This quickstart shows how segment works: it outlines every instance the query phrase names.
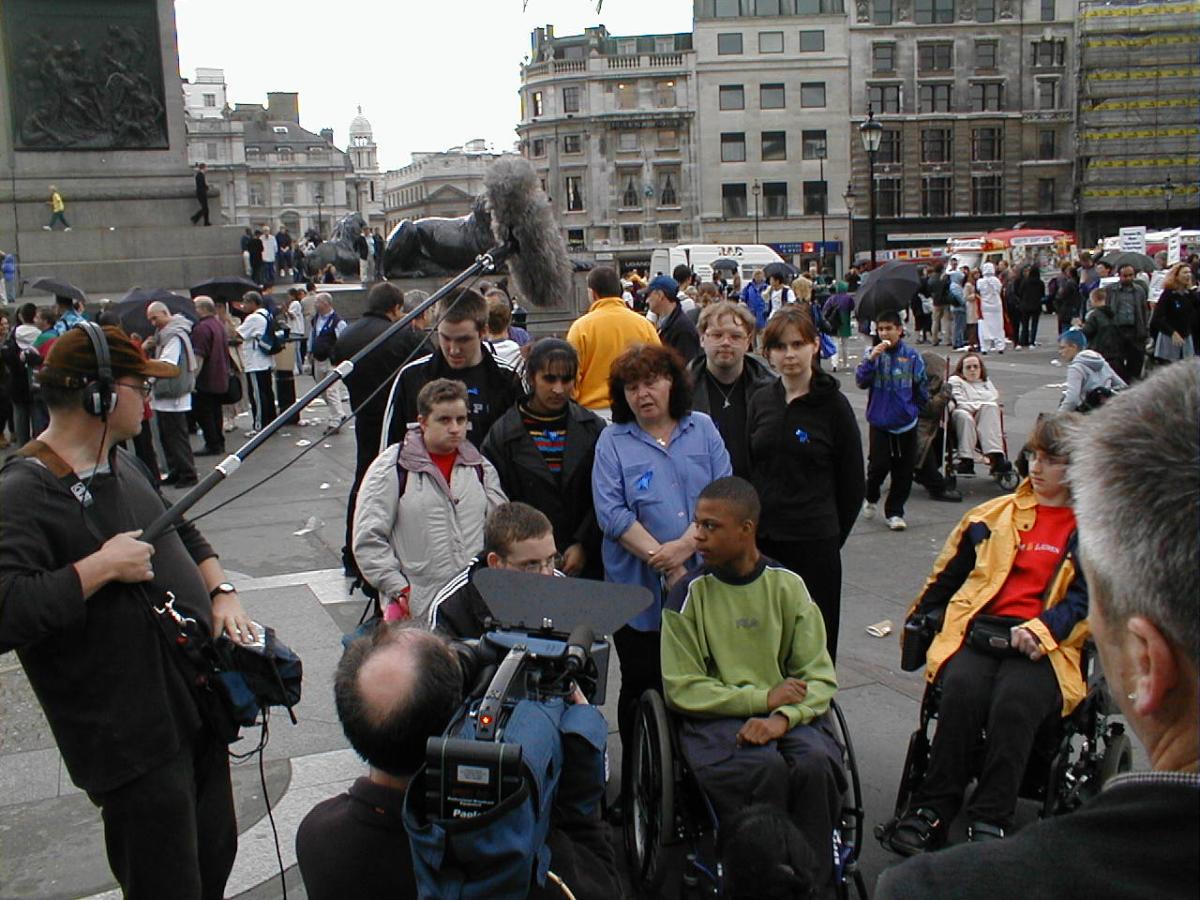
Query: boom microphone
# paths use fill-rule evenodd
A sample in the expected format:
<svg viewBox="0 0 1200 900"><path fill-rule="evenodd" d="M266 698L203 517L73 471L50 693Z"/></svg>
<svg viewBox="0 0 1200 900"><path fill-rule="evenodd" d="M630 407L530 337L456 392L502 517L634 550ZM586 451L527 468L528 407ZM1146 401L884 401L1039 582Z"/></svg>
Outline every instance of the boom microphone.
<svg viewBox="0 0 1200 900"><path fill-rule="evenodd" d="M509 271L522 298L539 307L557 306L570 296L573 267L568 256L564 238L554 216L549 199L542 190L537 174L528 160L519 156L499 159L489 168L484 181L484 194L494 237L499 244L511 240L516 244L515 253L508 258Z"/></svg>

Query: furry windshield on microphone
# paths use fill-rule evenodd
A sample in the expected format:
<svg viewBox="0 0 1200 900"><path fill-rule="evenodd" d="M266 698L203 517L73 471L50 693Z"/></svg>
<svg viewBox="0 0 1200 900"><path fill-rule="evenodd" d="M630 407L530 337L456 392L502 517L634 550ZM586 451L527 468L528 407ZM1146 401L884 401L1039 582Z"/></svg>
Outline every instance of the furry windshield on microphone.
<svg viewBox="0 0 1200 900"><path fill-rule="evenodd" d="M499 243L512 237L517 245L516 253L508 258L508 266L519 295L535 306L543 307L560 305L570 297L573 267L568 256L564 238L554 216L549 199L542 190L536 172L528 161L519 157L498 159L489 169L484 182L487 207L490 213L492 233Z"/></svg>

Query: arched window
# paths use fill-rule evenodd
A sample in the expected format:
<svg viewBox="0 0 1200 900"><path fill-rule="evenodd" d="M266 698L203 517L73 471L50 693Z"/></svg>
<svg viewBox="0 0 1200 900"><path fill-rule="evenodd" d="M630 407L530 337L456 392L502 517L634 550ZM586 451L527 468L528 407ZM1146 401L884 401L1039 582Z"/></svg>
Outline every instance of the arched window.
<svg viewBox="0 0 1200 900"><path fill-rule="evenodd" d="M666 174L663 184L660 199L660 205L665 206L678 206L677 196L672 177L670 174Z"/></svg>
<svg viewBox="0 0 1200 900"><path fill-rule="evenodd" d="M634 207L639 206L639 201L638 190L633 175L628 177L626 186L623 193L622 206L627 207Z"/></svg>

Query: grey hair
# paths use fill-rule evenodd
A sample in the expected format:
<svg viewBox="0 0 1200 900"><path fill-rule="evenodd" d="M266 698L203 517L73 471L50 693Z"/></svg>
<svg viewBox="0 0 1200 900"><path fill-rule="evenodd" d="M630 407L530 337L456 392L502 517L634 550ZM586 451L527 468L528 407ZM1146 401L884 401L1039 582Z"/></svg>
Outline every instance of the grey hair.
<svg viewBox="0 0 1200 900"><path fill-rule="evenodd" d="M404 314L411 313L430 297L429 292L418 289L414 289L405 292L402 308Z"/></svg>
<svg viewBox="0 0 1200 900"><path fill-rule="evenodd" d="M209 315L214 315L216 312L216 305L212 298L207 296L201 296L194 297L194 305L198 312L203 312Z"/></svg>
<svg viewBox="0 0 1200 900"><path fill-rule="evenodd" d="M162 312L170 314L169 308L162 301L153 301L148 304L145 311L148 314L152 312Z"/></svg>
<svg viewBox="0 0 1200 900"><path fill-rule="evenodd" d="M1089 574L1092 602L1099 600L1105 616L1120 622L1137 615L1151 620L1196 663L1200 664L1200 386L1200 358L1170 364L1139 385L1122 392L1085 419L1085 424L1075 435L1070 474L1079 529L1080 546Z"/></svg>
<svg viewBox="0 0 1200 900"><path fill-rule="evenodd" d="M314 303L324 300L332 306L333 303L332 296L329 292L321 291L313 294Z"/></svg>

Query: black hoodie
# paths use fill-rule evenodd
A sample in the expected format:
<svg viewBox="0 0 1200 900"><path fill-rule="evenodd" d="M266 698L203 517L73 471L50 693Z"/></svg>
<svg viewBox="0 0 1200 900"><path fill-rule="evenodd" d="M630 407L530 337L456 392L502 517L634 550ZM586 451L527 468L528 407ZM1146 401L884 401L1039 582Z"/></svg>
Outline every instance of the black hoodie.
<svg viewBox="0 0 1200 900"><path fill-rule="evenodd" d="M763 503L758 535L774 541L799 541L825 539L837 536L843 544L852 528L864 498L864 471L860 431L852 409L833 376L822 372L813 375L809 393L787 404L782 380L756 393L749 402L748 419L752 480Z"/></svg>

